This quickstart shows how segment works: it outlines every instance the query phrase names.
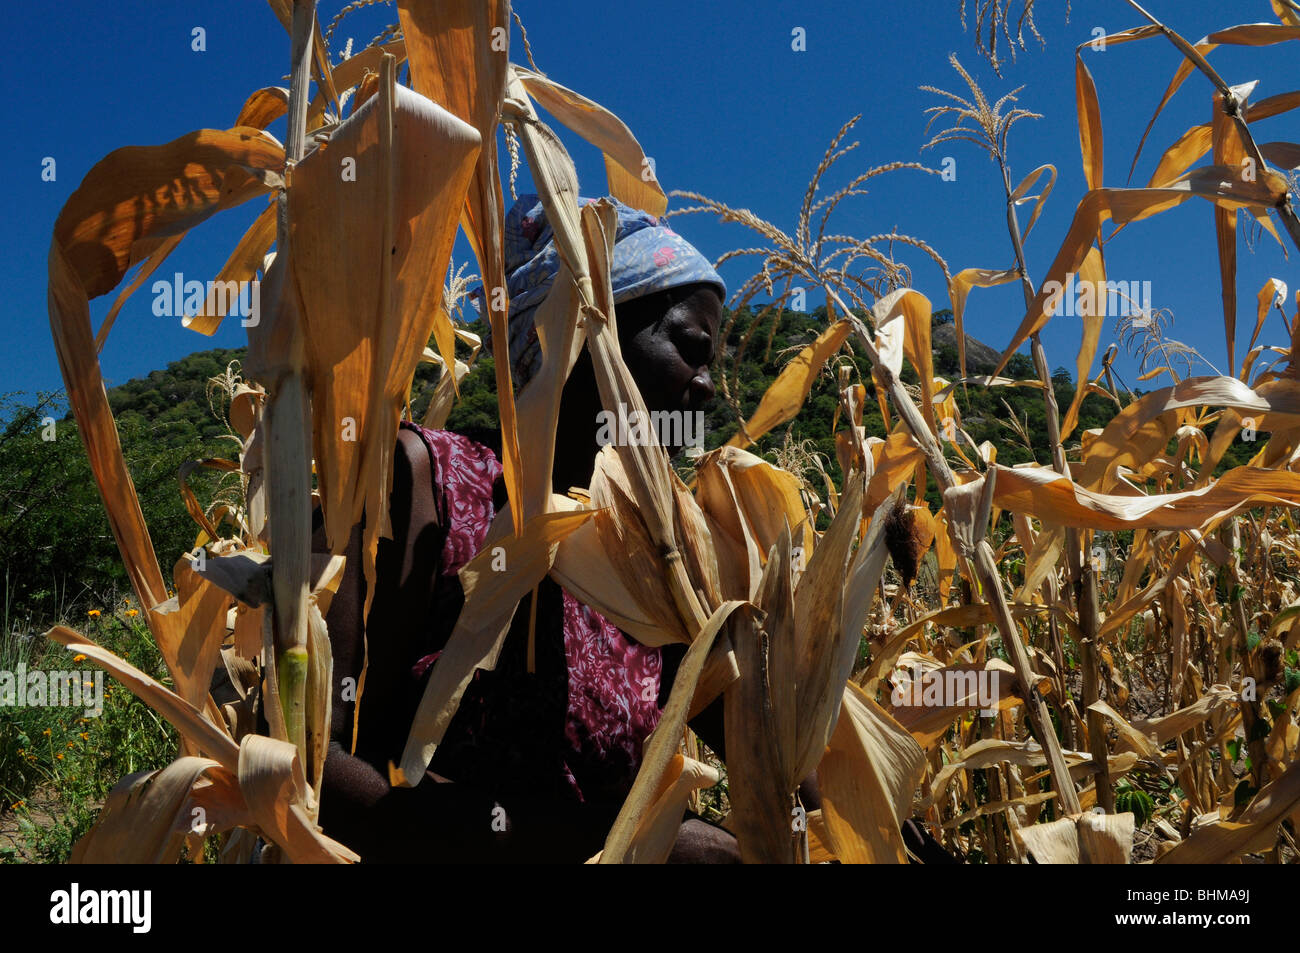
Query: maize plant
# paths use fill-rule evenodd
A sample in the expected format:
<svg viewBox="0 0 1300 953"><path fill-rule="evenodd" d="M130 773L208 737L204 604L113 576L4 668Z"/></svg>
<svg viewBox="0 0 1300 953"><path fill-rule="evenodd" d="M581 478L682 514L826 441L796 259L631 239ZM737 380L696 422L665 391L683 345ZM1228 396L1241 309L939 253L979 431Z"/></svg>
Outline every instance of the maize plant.
<svg viewBox="0 0 1300 953"><path fill-rule="evenodd" d="M1300 107L1295 92L1252 103L1253 82L1228 82L1208 62L1218 45L1255 47L1300 41L1300 14L1289 0L1271 0L1275 21L1229 27L1192 44L1133 3L1137 25L1104 38L1109 45L1171 43L1183 57L1159 108L1197 71L1213 85L1213 117L1172 143L1144 187L1107 185L1097 91L1080 50L1076 58L1077 119L1087 190L1043 280L1028 273L1024 249L1057 177L1046 165L1013 182L1006 144L1013 124L1034 114L989 100L954 58L971 99L944 92L933 143L966 140L995 158L1007 207L1007 259L952 271L930 242L896 234L856 238L827 231L827 217L867 178L921 164L880 166L820 200L815 194L852 122L830 144L789 235L748 211L691 193L681 213L711 213L754 230L764 243L724 257L762 261L736 302L767 292L775 315L794 281L825 292L829 323L783 370L729 443L696 459L688 484L655 439L601 449L588 488L551 486L561 391L585 347L605 410L646 408L620 350L610 269L616 225L611 202L580 203L575 165L538 107L603 152L608 195L658 217L669 204L630 128L593 100L512 59L507 0L397 0L399 24L365 49L333 65L313 0L269 0L289 39L290 85L253 91L229 129L200 129L164 145L118 149L93 167L58 217L49 256L49 317L68 394L130 581L173 680L169 689L65 626L48 637L91 658L175 726L183 742L176 762L119 783L74 860L169 861L217 836L223 861L246 862L261 839L263 861L353 862L359 855L318 826L331 706L332 660L324 616L339 582L349 530L369 511L360 557L369 592L387 519L394 443L421 359L443 367L425 422L444 422L478 339L453 324L443 285L458 227L465 232L487 289L506 286L498 125L519 144L554 232L561 270L537 317L542 367L516 395L509 360L494 362L508 507L497 514L480 553L459 571L466 602L426 687L391 784L419 785L477 669L492 669L520 601L548 575L643 645L688 647L634 783L594 862L663 862L689 800L720 775L689 738L687 719L721 697L726 713L727 826L747 862L907 863L904 827L918 823L956 857L1014 863L1130 863L1138 836L1159 862L1228 862L1251 852L1293 862L1300 811L1300 530L1300 303L1277 278L1260 290L1249 352L1236 362L1236 235L1248 218L1300 250L1294 179L1300 144L1255 141L1255 123ZM249 329L248 377L231 397L243 499L219 518L186 495L200 532L174 565L171 598L122 455L96 355L122 303L204 219L250 200L266 204L220 271L218 281L263 281L262 321ZM1118 231L1194 199L1214 206L1229 374L1182 377L1152 318L1128 326L1160 388L1138 396L1114 383L1113 349L1098 359L1105 304L1081 298L1076 395L1061 414L1040 336L1073 279L1106 287L1105 242ZM891 251L901 245L941 269L962 349L972 289L1019 282L1025 316L988 376L936 377L929 302ZM960 393L1015 384L1042 390L1052 464L1006 466L961 428ZM835 380L838 481L775 465L747 448L798 414L819 374ZM1075 432L1084 396L1101 395L1118 410L1105 428ZM1245 431L1267 435L1248 464L1218 472L1230 443ZM210 298L187 326L211 335L230 308ZM999 374L1028 343L1038 379L1016 382ZM102 328L92 331L88 301L118 289L134 267ZM329 554L310 552L312 500L322 509ZM209 688L223 666L240 699L218 706ZM1011 41L1005 2L976 27ZM489 296L493 340L507 341L507 305ZM795 790L815 772L823 804L805 812ZM887 429L869 434L863 411L873 396ZM1264 344L1266 319L1277 313L1287 333ZM356 159L357 181L339 181L339 157ZM1156 711L1134 712L1137 690L1157 697ZM336 439L343 418L355 421L358 440ZM504 552L510 572L491 572L493 552ZM264 130L285 116L284 144ZM1037 34L1029 2L1019 25Z"/></svg>

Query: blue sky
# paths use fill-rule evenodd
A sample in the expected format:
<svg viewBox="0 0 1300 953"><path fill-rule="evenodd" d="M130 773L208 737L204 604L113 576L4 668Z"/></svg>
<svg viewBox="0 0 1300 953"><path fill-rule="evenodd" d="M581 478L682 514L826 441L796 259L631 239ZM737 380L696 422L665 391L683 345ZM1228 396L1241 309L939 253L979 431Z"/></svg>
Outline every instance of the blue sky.
<svg viewBox="0 0 1300 953"><path fill-rule="evenodd" d="M1015 127L1010 153L1014 179L1047 162L1057 166L1060 179L1027 247L1031 274L1041 281L1084 191L1074 107L1074 49L1099 26L1110 32L1139 24L1138 15L1120 0L1075 0L1068 24L1059 3L1038 3L1045 50L1034 41L996 78L961 28L955 0L935 4L836 2L597 2L517 0L540 69L614 110L637 134L666 188L698 191L793 230L805 187L832 135L852 115L863 114L848 140L860 142L824 182L831 189L871 166L898 160L940 165L946 155L957 159L955 182L904 170L875 180L870 195L848 199L832 219L834 232L863 236L897 229L925 239L956 269L1012 265L998 170L978 149L957 143L924 153L925 108L939 102L921 83L967 92L946 60L955 51L993 98L1023 84L1018 104L1044 115ZM162 143L197 128L231 126L247 94L262 86L286 84L288 38L262 0L118 0L112 3L11 4L8 34L26 38L11 54L11 146L0 153L9 253L0 268L6 358L0 392L61 387L46 311L46 258L54 218L91 165L120 145ZM1153 303L1175 314L1170 336L1190 343L1226 372L1222 310L1211 206L1195 201L1129 229L1106 249L1110 278L1152 282ZM1106 185L1122 186L1139 137L1180 58L1166 42L1151 40L1088 54L1105 121ZM208 339L152 313L148 287L125 307L101 355L106 379L117 384L196 350L245 343L236 319ZM192 231L162 270L204 280L213 277L261 204L250 202ZM1272 20L1268 0L1150 0L1145 6L1192 40L1235 23ZM1265 50L1218 49L1210 59L1231 84L1260 79L1256 100L1300 85L1293 43ZM1269 276L1300 287L1296 264L1265 234L1251 252L1243 239L1239 272L1238 361L1253 328L1255 293ZM1144 184L1161 152L1188 127L1210 118L1210 85L1197 75L1189 80L1154 129L1133 184ZM971 293L967 331L1001 350L1024 314L1021 291L1015 285ZM673 221L709 257L755 243L745 228L693 215ZM1058 316L1043 333L1050 364L1073 367L1081 330L1077 320ZM358 49L397 15L384 4L345 19L334 37L338 46L351 35ZM597 151L562 132L574 155L585 195L604 191L603 168ZM911 256L915 285L940 308L947 303L939 270L921 256ZM1258 141L1300 140L1300 116L1293 112L1257 126ZM739 261L725 266L722 274L734 290L753 270ZM55 182L41 181L42 160L49 155L58 163ZM90 303L96 327L111 302L111 294ZM206 30L206 51L191 50L194 27ZM806 51L792 50L794 28L805 30ZM1263 338L1280 344L1281 324L1274 319ZM1134 363L1124 357L1117 366L1132 384ZM343 4L325 0L325 21ZM1116 336L1108 323L1100 350Z"/></svg>

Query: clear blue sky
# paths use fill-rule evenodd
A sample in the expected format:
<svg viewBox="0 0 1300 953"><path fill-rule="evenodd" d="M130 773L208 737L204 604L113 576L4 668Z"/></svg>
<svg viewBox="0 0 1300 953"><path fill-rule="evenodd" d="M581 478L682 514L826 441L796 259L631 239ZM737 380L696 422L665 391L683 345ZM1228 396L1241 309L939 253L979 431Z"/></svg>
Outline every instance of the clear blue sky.
<svg viewBox="0 0 1300 953"><path fill-rule="evenodd" d="M1110 32L1138 24L1138 16L1121 0L1075 0L1068 24L1059 2L1038 3L1045 50L1035 42L997 79L959 26L956 0L931 4L901 3L660 0L656 3L516 0L541 70L616 111L638 135L666 187L700 191L792 230L806 184L834 131L856 112L864 116L849 138L862 142L825 183L832 189L867 167L891 161L958 159L956 182L905 171L876 180L870 195L848 200L832 220L837 232L864 236L897 228L930 241L954 268L1011 266L997 169L974 148L955 144L922 154L926 108L938 100L916 87L927 83L966 92L946 60L954 50L994 98L1021 84L1020 105L1045 115L1014 130L1010 157L1016 179L1045 162L1057 165L1060 180L1028 247L1030 270L1041 281L1084 191L1074 107L1073 49L1099 25ZM121 145L162 143L197 128L230 126L251 90L286 83L289 39L262 0L117 0L113 3L10 4L7 33L22 40L11 53L11 146L0 153L8 254L1 268L5 354L0 392L61 387L46 311L46 259L53 220L94 162ZM1111 278L1152 281L1154 304L1174 311L1173 337L1190 342L1226 371L1212 207L1196 200L1120 236L1107 250ZM1106 185L1122 186L1139 136L1179 59L1168 43L1152 40L1089 54L1105 121ZM198 349L243 344L244 333L233 319L209 339L152 314L147 287L124 308L102 354L105 377L117 384ZM162 272L211 279L257 210L251 202L206 223L187 237ZM1268 0L1148 0L1147 7L1194 41L1215 28L1272 18ZM1210 59L1231 83L1260 79L1256 100L1300 85L1295 42L1261 52L1220 48ZM1254 294L1270 275L1300 287L1296 264L1266 235L1252 254L1242 242L1238 354L1244 351L1254 320ZM1194 75L1157 125L1133 184L1144 184L1161 151L1188 127L1210 116L1210 85ZM1001 349L1024 314L1020 290L1016 286L972 292L967 331ZM675 219L676 226L711 258L754 241L745 228L695 216ZM1077 321L1060 316L1043 333L1050 363L1073 368L1080 333ZM345 20L335 40L353 36L359 48L397 15L394 6L382 5ZM603 168L595 150L566 134L586 194L603 191ZM941 308L947 303L939 271L916 256L914 284ZM1300 140L1300 117L1294 112L1259 125L1259 141ZM746 264L730 264L722 272L734 289L749 274ZM41 181L41 161L56 158L57 181ZM194 26L206 29L206 52L190 49ZM806 52L791 49L793 28L806 30ZM112 295L91 302L96 327ZM325 0L321 13L328 20L343 3ZM1264 335L1280 343L1280 323ZM1132 381L1132 361L1118 365ZM1115 336L1107 326L1101 349Z"/></svg>

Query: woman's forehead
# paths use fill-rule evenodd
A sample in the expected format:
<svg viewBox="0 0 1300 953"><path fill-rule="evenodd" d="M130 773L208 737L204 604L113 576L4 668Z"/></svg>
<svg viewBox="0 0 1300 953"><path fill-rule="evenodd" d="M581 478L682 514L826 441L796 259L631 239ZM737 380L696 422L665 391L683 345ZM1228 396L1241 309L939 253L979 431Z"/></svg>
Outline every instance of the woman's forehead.
<svg viewBox="0 0 1300 953"><path fill-rule="evenodd" d="M721 322L721 298L716 288L706 282L677 286L647 295L629 299L618 305L620 316L620 334L635 333L643 329L653 334L666 334L678 329L693 327L703 331L716 339Z"/></svg>
<svg viewBox="0 0 1300 953"><path fill-rule="evenodd" d="M712 336L716 337L720 327L722 314L722 306L720 297L714 289L705 286L697 295L693 295L691 299L693 309L699 311L703 315L706 325Z"/></svg>
<svg viewBox="0 0 1300 953"><path fill-rule="evenodd" d="M715 288L707 284L700 284L693 286L686 286L680 289L673 289L672 308L684 311L716 328L721 316L722 304L721 299Z"/></svg>

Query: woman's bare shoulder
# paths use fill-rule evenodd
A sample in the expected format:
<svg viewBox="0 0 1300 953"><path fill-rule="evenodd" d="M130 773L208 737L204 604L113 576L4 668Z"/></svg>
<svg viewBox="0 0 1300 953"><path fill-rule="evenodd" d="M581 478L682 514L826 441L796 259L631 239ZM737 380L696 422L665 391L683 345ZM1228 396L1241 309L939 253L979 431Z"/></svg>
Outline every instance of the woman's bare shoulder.
<svg viewBox="0 0 1300 953"><path fill-rule="evenodd" d="M429 467L427 448L421 435L413 429L406 427L401 427L398 431L397 440L398 460L404 461L412 470L421 465L427 472Z"/></svg>
<svg viewBox="0 0 1300 953"><path fill-rule="evenodd" d="M411 522L421 527L437 523L437 509L433 491L432 470L429 452L420 433L405 427L399 430L394 462L394 474L390 516L408 515Z"/></svg>

